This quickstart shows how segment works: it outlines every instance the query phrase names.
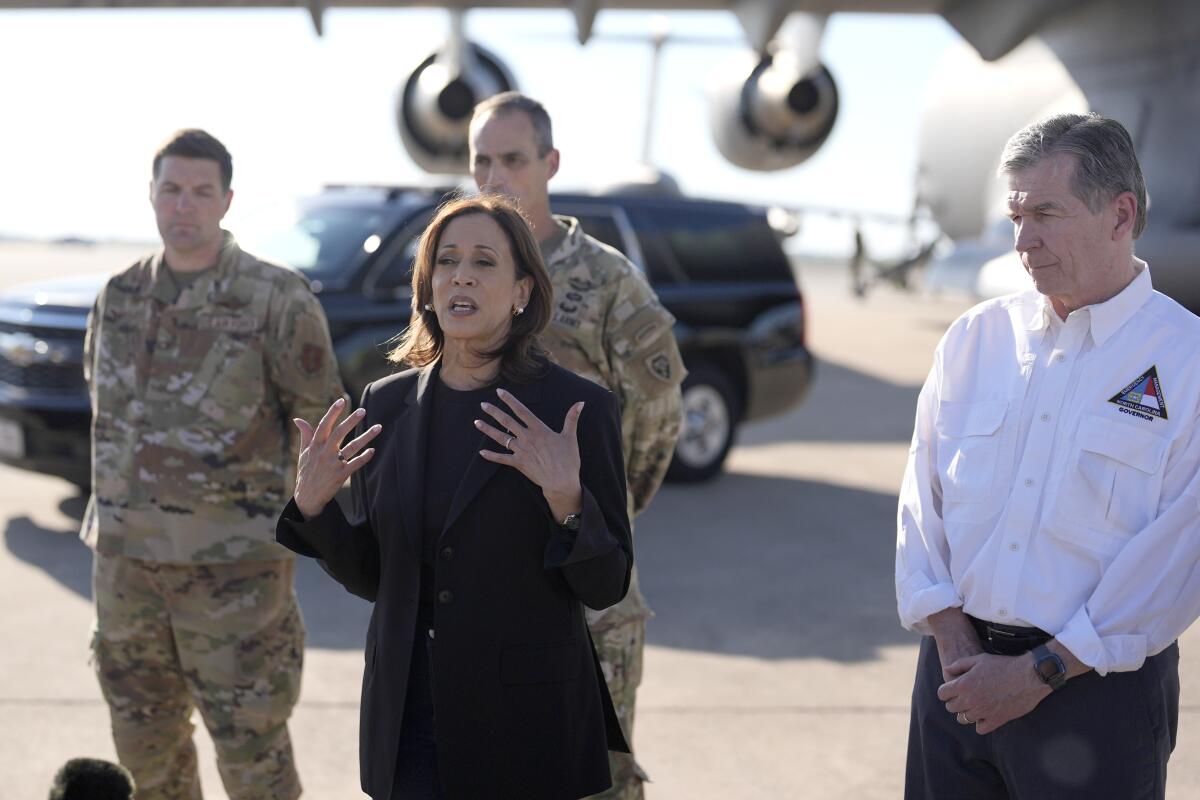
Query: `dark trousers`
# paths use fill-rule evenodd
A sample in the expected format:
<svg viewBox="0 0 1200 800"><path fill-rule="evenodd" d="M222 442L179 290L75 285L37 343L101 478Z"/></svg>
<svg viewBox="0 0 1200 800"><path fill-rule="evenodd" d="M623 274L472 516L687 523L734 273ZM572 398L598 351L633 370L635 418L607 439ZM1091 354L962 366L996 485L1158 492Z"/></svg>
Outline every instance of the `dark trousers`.
<svg viewBox="0 0 1200 800"><path fill-rule="evenodd" d="M1069 680L1063 688L1047 696L1033 711L987 735L977 735L974 725L960 725L935 694L943 681L936 643L928 636L922 640L912 701L905 800L1133 800L1164 799L1167 761L1176 741L1179 689L1177 644L1146 660L1142 668L1133 672L1112 672L1103 678L1093 671Z"/></svg>
<svg viewBox="0 0 1200 800"><path fill-rule="evenodd" d="M418 626L419 633L414 645L406 696L394 782L389 800L445 800L445 793L438 774L436 742L434 728L434 714L431 667L433 640L423 626Z"/></svg>

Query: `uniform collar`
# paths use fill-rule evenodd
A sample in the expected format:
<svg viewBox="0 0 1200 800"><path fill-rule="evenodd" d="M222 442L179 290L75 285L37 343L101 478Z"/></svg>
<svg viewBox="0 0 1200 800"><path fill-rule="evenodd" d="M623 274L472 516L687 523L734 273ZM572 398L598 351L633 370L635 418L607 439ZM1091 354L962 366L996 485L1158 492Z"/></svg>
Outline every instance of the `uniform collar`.
<svg viewBox="0 0 1200 800"><path fill-rule="evenodd" d="M203 305L207 303L214 287L223 287L227 285L227 278L234 274L241 252L232 234L222 229L222 244L215 267L185 287L174 301L175 305L182 307ZM152 257L147 284L143 287L146 295L153 297L161 284L160 278L165 268L165 250L160 250Z"/></svg>
<svg viewBox="0 0 1200 800"><path fill-rule="evenodd" d="M553 215L554 219L565 232L565 236L550 253L543 253L547 266L557 261L563 260L578 251L583 245L583 231L577 219L563 215Z"/></svg>
<svg viewBox="0 0 1200 800"><path fill-rule="evenodd" d="M1096 346L1101 346L1135 314L1149 299L1153 291L1149 269L1145 261L1134 259L1140 269L1133 280L1120 292L1106 301L1081 308L1072 314L1086 314L1091 335ZM1044 331L1050 324L1052 315L1057 316L1048 298L1042 295L1037 295L1026 319L1026 329L1032 332Z"/></svg>

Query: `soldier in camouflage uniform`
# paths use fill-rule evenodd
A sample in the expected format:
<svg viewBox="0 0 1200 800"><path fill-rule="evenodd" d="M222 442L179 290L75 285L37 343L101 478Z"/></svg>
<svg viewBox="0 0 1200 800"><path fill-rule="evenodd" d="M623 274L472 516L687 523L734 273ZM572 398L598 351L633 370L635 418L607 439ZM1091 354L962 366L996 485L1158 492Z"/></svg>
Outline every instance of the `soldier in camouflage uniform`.
<svg viewBox="0 0 1200 800"><path fill-rule="evenodd" d="M470 154L475 181L480 190L501 192L516 199L528 217L539 241L554 288L554 316L542 340L557 363L612 390L621 406L630 520L646 508L664 478L681 426L680 385L686 374L673 333L674 318L663 308L642 273L617 251L585 234L576 219L550 213L548 183L558 169L559 152L553 148L549 115L538 102L512 91L485 100L475 108L470 130ZM632 745L636 692L641 680L645 622L651 615L639 588L635 566L628 594L620 604L600 612L588 612L589 624L614 703L628 739ZM613 800L642 799L646 774L630 754L609 753L614 786L600 797Z"/></svg>
<svg viewBox="0 0 1200 800"><path fill-rule="evenodd" d="M111 277L94 304L85 339L84 369L92 405L92 492L81 535L94 552L94 590L97 618L93 641L94 664L110 713L118 759L136 777L138 800L193 800L201 797L190 715L197 707L216 746L220 775L231 800L289 800L301 794L286 723L299 692L305 630L294 595L292 554L274 542L275 516L291 492L295 457L291 419L319 417L343 393L323 312L302 275L245 254L219 225L231 201L232 162L222 144L201 130L178 132L155 156L151 194L164 249Z"/></svg>

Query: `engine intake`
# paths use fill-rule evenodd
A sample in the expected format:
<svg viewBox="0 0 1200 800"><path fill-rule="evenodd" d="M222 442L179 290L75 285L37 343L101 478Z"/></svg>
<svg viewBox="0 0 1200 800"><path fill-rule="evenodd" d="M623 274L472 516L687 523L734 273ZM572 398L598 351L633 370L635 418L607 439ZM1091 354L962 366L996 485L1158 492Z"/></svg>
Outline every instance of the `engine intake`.
<svg viewBox="0 0 1200 800"><path fill-rule="evenodd" d="M448 48L432 53L415 68L400 91L396 113L397 124L404 147L417 165L428 172L438 174L462 174L468 171L468 127L473 109L478 102L495 94L513 89L516 84L507 68L497 57L477 44L465 42L461 48Z"/></svg>
<svg viewBox="0 0 1200 800"><path fill-rule="evenodd" d="M710 119L715 143L722 154L735 165L751 170L769 171L789 168L802 162L818 150L832 131L838 113L838 93L835 81L828 69L819 63L806 69L797 55L787 50L763 56L745 81L720 84L711 92Z"/></svg>

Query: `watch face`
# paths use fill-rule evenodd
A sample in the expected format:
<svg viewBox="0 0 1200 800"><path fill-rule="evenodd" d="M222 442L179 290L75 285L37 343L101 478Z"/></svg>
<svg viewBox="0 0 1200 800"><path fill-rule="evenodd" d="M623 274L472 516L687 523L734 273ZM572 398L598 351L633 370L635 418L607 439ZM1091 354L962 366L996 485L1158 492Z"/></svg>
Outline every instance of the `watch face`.
<svg viewBox="0 0 1200 800"><path fill-rule="evenodd" d="M1060 672L1060 668L1055 658L1049 657L1043 659L1037 663L1036 668L1039 674L1044 680L1048 680L1057 676Z"/></svg>
<svg viewBox="0 0 1200 800"><path fill-rule="evenodd" d="M1066 680L1066 668L1064 663L1058 655L1044 648L1039 648L1035 655L1035 670L1043 682L1047 683L1054 690L1062 687Z"/></svg>

